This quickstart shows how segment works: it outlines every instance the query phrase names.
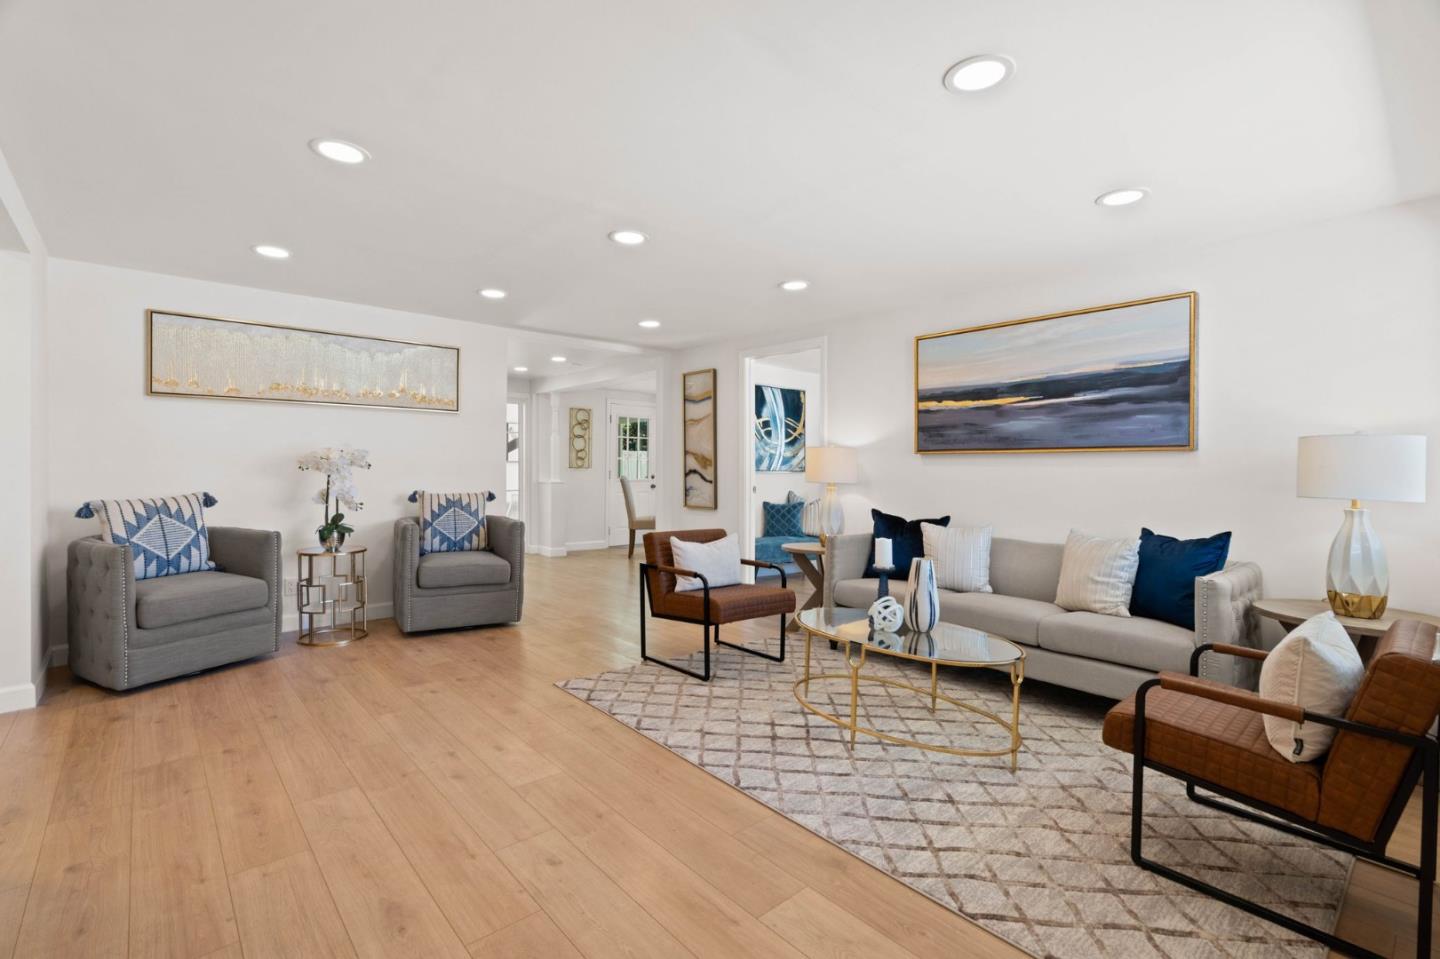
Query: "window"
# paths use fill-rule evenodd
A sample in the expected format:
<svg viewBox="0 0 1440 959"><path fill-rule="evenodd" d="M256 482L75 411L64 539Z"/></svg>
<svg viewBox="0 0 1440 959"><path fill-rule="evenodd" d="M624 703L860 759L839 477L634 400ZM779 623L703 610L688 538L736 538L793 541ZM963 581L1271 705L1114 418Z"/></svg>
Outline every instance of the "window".
<svg viewBox="0 0 1440 959"><path fill-rule="evenodd" d="M616 473L618 477L634 480L648 479L651 474L649 463L650 452L649 417L622 416L616 417L617 445L617 454Z"/></svg>
<svg viewBox="0 0 1440 959"><path fill-rule="evenodd" d="M505 515L510 518L520 519L521 475L521 449L522 405L517 402L507 402L506 407L505 507Z"/></svg>

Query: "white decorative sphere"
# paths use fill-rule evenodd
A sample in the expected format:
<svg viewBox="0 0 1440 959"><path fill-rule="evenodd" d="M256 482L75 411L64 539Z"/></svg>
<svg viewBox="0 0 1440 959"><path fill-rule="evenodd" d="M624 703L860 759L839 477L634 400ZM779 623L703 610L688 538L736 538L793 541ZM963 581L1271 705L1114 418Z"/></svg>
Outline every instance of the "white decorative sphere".
<svg viewBox="0 0 1440 959"><path fill-rule="evenodd" d="M874 629L881 632L896 632L904 622L904 607L894 598L888 595L876 600L869 608L868 613L871 624Z"/></svg>

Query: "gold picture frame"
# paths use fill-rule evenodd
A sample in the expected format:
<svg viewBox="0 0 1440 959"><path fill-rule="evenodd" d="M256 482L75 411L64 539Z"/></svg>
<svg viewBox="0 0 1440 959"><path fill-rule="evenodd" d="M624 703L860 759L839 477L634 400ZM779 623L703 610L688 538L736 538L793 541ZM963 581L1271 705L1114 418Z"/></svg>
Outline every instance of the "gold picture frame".
<svg viewBox="0 0 1440 959"><path fill-rule="evenodd" d="M1197 292L1189 291L915 336L912 408L916 454L1104 452L1187 452L1197 448ZM1139 427L1120 415L1120 404L1102 396L1104 390L1133 393L1127 404L1148 403L1156 442L1121 442ZM969 360L971 370L988 372L989 379L943 382L945 371ZM1033 336L1006 336L1049 321L1072 321L1067 331L1050 330L1042 343ZM1108 434L1116 441L1067 444L1052 441L1066 432L1089 438ZM989 334L964 346L928 346L970 334ZM1120 354L1105 358L1102 350L1117 343L1128 344L1134 363ZM1064 355L1071 368L1046 367L1046 358ZM973 445L953 445L955 436L976 433ZM1005 445L1005 440L1021 437L1035 445ZM1183 426L1177 412L1183 406Z"/></svg>
<svg viewBox="0 0 1440 959"><path fill-rule="evenodd" d="M146 393L151 396L330 405L456 414L460 409L460 348L402 340L159 309L147 309ZM238 342L254 351L247 355L219 355L223 344L234 350L237 341L221 332L250 334L249 341ZM410 375L437 382L409 384ZM391 377L391 382L379 382L381 376ZM376 344L367 354L365 344ZM286 348L291 355L277 355ZM296 334L284 340L281 334Z"/></svg>
<svg viewBox="0 0 1440 959"><path fill-rule="evenodd" d="M710 368L682 373L682 393L683 453L682 476L685 509L718 510L717 434L716 421L717 369Z"/></svg>

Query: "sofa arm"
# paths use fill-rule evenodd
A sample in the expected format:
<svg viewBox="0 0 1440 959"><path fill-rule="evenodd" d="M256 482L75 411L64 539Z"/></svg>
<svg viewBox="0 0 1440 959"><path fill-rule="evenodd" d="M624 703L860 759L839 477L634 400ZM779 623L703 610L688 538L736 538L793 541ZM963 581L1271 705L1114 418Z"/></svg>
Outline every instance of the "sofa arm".
<svg viewBox="0 0 1440 959"><path fill-rule="evenodd" d="M96 536L70 542L67 552L67 633L69 666L76 675L113 689L128 689L128 648L135 621L135 585L132 554L129 547L104 543Z"/></svg>
<svg viewBox="0 0 1440 959"><path fill-rule="evenodd" d="M522 589L525 553L524 526L523 521L501 516L491 516L486 518L488 548L498 556L509 563L511 570L510 586Z"/></svg>
<svg viewBox="0 0 1440 959"><path fill-rule="evenodd" d="M838 582L863 577L873 538L872 532L831 536L826 539L824 555L824 588L822 601L825 606L834 606L834 585Z"/></svg>
<svg viewBox="0 0 1440 959"><path fill-rule="evenodd" d="M1261 596L1263 582L1260 566L1250 562L1231 563L1223 570L1195 579L1195 645L1223 645L1254 648L1260 648L1258 623L1251 604ZM1253 661L1235 657L1207 654L1202 657L1200 673L1202 677L1250 689L1255 685L1256 667Z"/></svg>
<svg viewBox="0 0 1440 959"><path fill-rule="evenodd" d="M393 578L392 613L403 632L411 630L413 591L416 587L419 556L419 522L413 517L404 517L394 521L392 574Z"/></svg>
<svg viewBox="0 0 1440 959"><path fill-rule="evenodd" d="M279 650L283 590L281 550L281 534L277 531L215 526L209 526L208 531L211 558L220 570L265 581L269 590L267 608L273 612L274 652Z"/></svg>

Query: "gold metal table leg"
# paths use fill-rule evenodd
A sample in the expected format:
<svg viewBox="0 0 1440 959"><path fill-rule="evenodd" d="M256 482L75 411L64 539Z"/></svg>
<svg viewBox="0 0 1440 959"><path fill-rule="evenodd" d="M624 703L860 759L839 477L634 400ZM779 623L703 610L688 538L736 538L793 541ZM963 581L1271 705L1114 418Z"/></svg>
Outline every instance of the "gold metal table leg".
<svg viewBox="0 0 1440 959"><path fill-rule="evenodd" d="M1023 680L1023 659L1011 665L1012 695L1011 750L1011 768L1012 772L1016 771L1018 764L1018 754L1021 743L1021 739L1019 723L1020 719L1020 691Z"/></svg>
<svg viewBox="0 0 1440 959"><path fill-rule="evenodd" d="M931 666L931 703L930 710L933 714L937 706L938 676L938 664L932 661Z"/></svg>

